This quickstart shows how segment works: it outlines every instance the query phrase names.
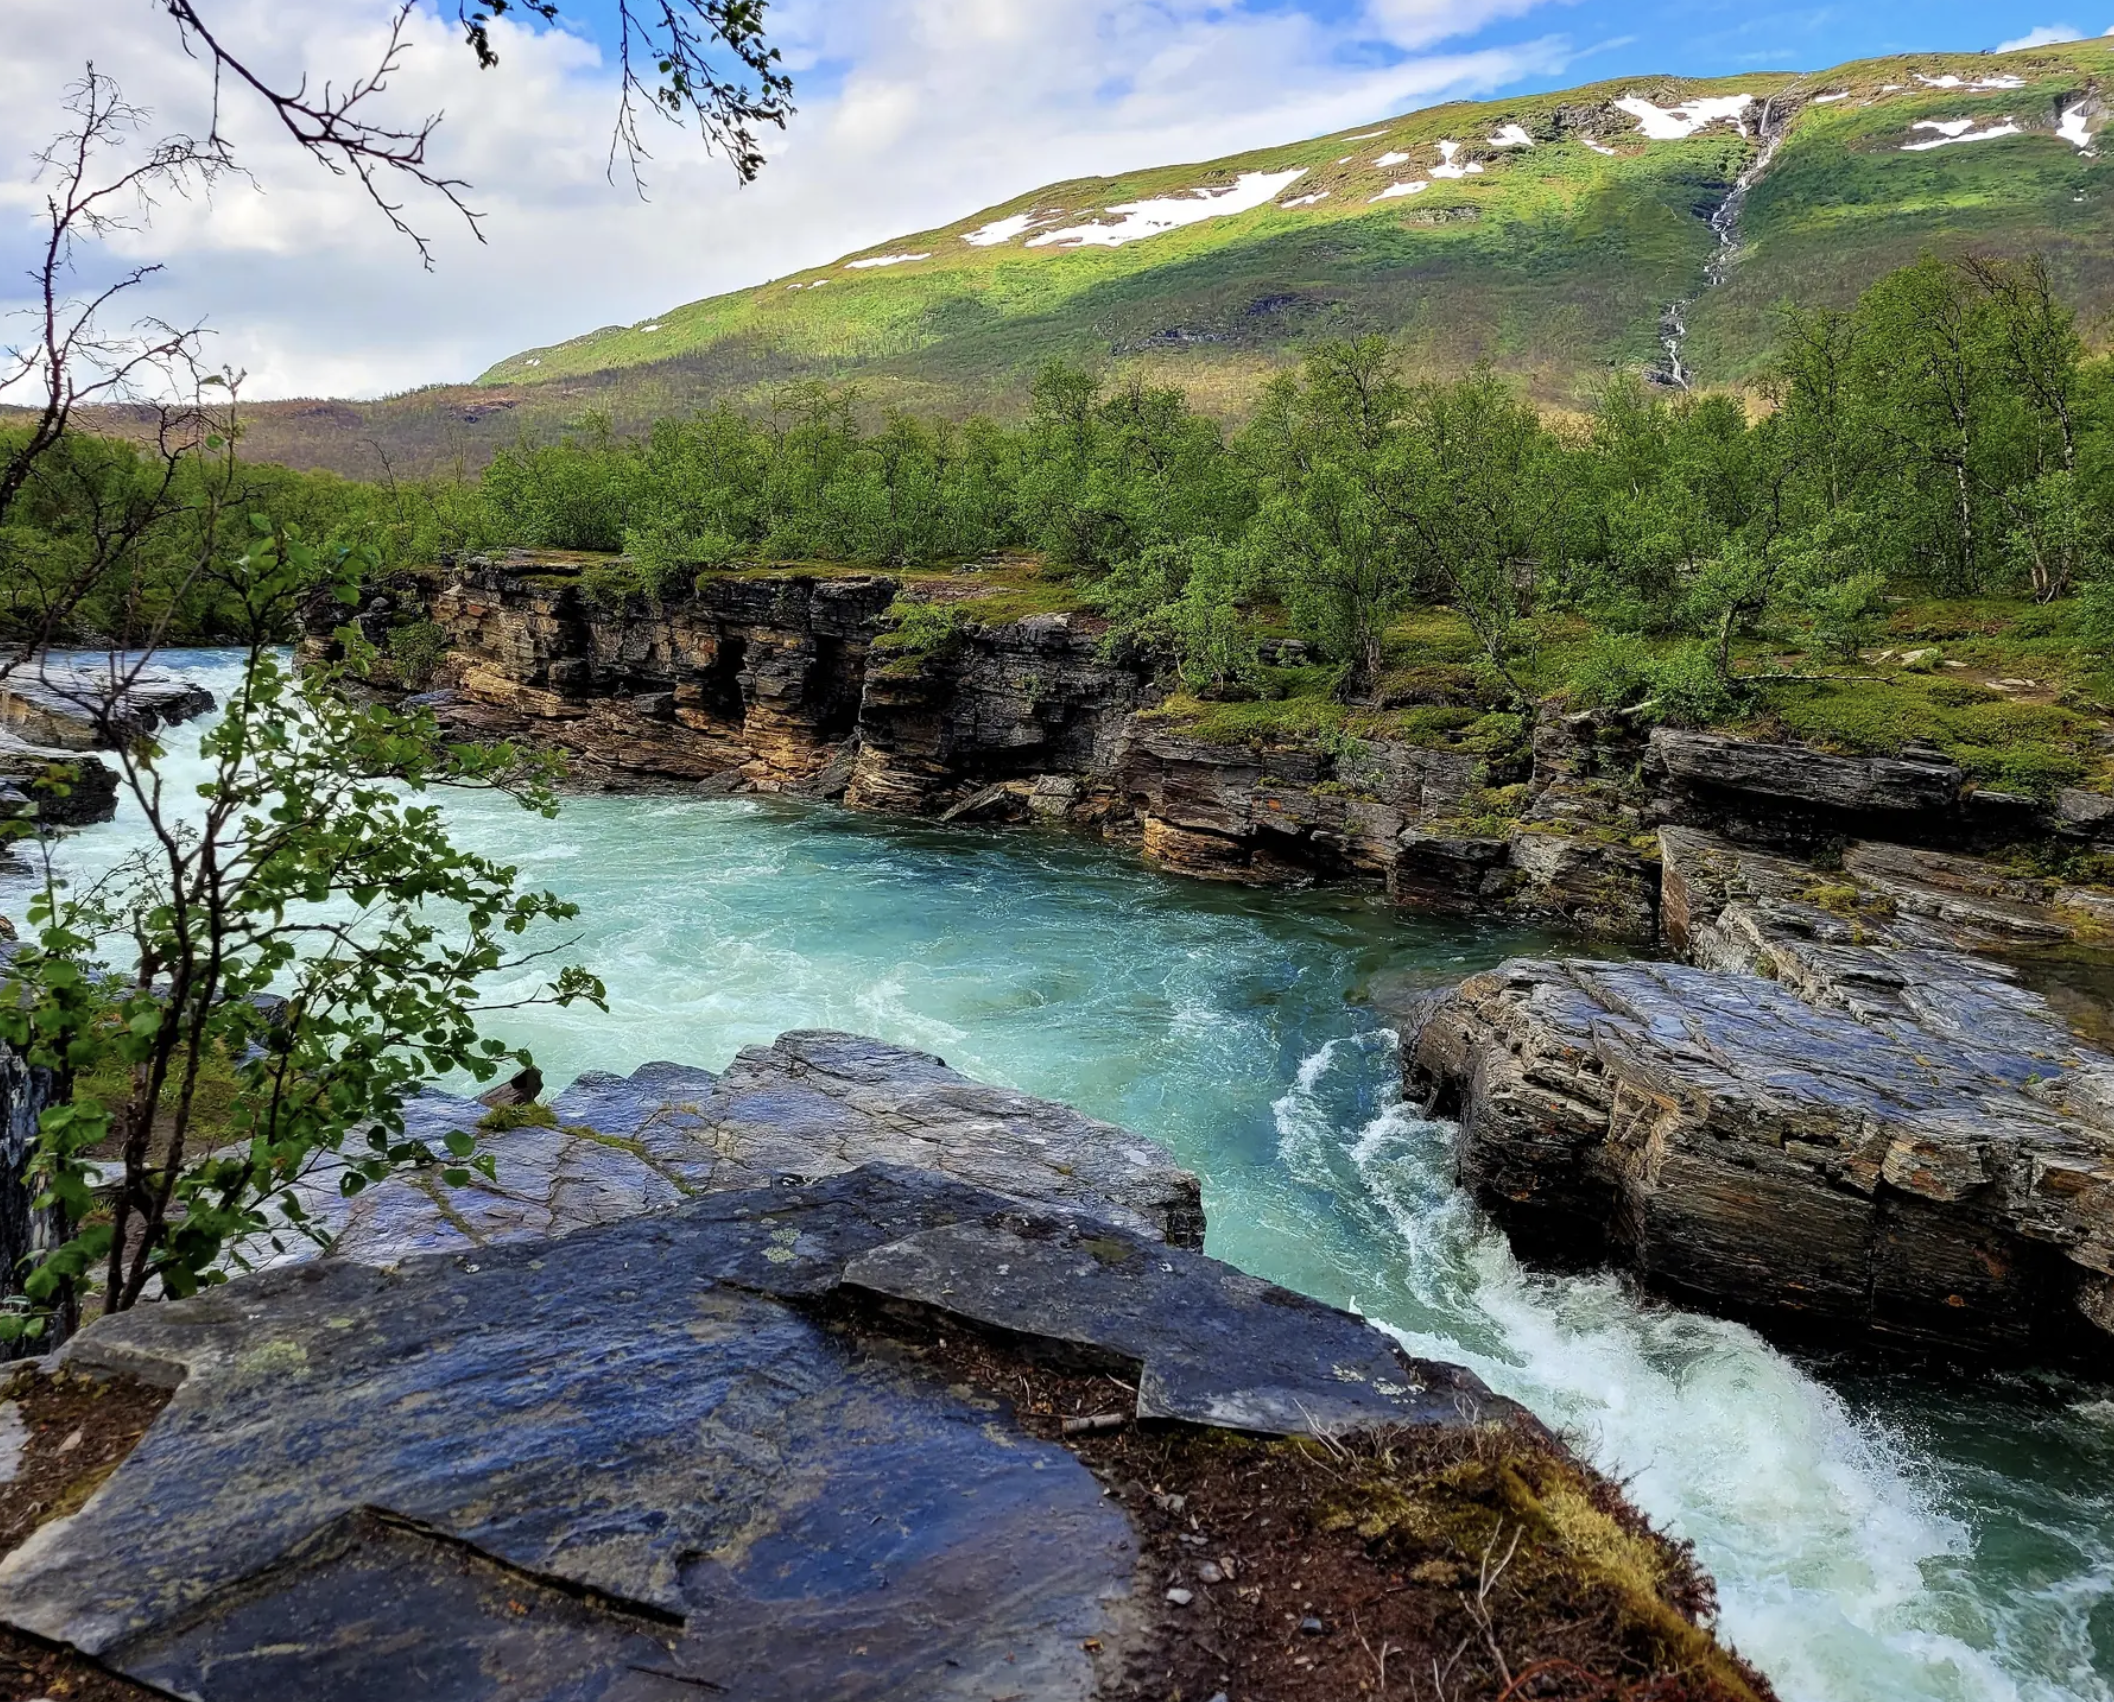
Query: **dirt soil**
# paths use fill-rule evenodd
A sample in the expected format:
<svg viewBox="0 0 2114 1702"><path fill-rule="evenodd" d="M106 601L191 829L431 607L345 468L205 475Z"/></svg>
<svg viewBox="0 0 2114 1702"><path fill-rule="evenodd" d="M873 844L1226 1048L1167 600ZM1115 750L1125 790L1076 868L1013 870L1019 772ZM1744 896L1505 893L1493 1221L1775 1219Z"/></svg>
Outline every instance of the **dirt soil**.
<svg viewBox="0 0 2114 1702"><path fill-rule="evenodd" d="M170 1398L171 1390L124 1379L104 1380L22 1365L0 1380L0 1471L12 1454L13 1473L0 1487L0 1553L9 1552L42 1524L77 1510L130 1452ZM69 1702L130 1702L163 1694L126 1681L60 1647L0 1626L0 1702L47 1698Z"/></svg>
<svg viewBox="0 0 2114 1702"><path fill-rule="evenodd" d="M994 1396L1026 1431L1069 1447L1128 1511L1143 1543L1138 1596L1151 1618L1143 1648L1104 1662L1098 1690L1112 1702L1335 1702L1776 1702L1767 1680L1714 1639L1715 1592L1688 1549L1653 1530L1616 1488L1546 1436L1495 1425L1468 1432L1410 1428L1330 1442L1259 1440L1180 1427L1135 1426L1132 1381L1041 1367L1002 1344L954 1335L911 1348L951 1383ZM1065 1433L1065 1420L1119 1419L1119 1427Z"/></svg>
<svg viewBox="0 0 2114 1702"><path fill-rule="evenodd" d="M0 1625L0 1702L160 1702L166 1702L167 1693L126 1680L66 1649Z"/></svg>

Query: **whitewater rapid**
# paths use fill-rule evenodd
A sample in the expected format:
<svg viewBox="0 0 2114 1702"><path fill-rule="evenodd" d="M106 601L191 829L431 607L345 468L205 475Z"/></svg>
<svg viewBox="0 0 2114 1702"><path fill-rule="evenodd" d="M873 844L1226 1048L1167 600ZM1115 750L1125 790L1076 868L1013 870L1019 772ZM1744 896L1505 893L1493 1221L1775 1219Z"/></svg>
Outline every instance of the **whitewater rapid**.
<svg viewBox="0 0 2114 1702"><path fill-rule="evenodd" d="M1460 1361L1564 1430L1671 1532L1692 1542L1720 1587L1723 1631L1795 1702L2114 1702L2114 1396L2040 1377L1941 1384L1884 1368L1793 1360L1742 1327L1644 1301L1616 1278L1529 1274L1451 1181L1446 1130L1401 1100L1395 1038L1374 990L1443 982L1550 941L1515 930L1403 919L1359 893L1254 893L1162 879L1125 854L1056 836L955 831L761 799L578 798L552 823L474 796L449 803L459 836L583 905L573 955L608 981L611 1012L530 1010L494 1027L532 1047L551 1081L668 1058L718 1067L738 1049L794 1027L844 1027L937 1052L967 1074L1068 1102L1157 1138L1203 1176L1212 1254L1367 1316L1423 1355ZM137 823L126 816L61 843L62 866L80 877L108 867L136 842ZM230 677L220 656L191 652L170 662L224 694ZM168 772L195 780L195 728L173 740ZM21 891L0 885L0 911L19 916Z"/></svg>

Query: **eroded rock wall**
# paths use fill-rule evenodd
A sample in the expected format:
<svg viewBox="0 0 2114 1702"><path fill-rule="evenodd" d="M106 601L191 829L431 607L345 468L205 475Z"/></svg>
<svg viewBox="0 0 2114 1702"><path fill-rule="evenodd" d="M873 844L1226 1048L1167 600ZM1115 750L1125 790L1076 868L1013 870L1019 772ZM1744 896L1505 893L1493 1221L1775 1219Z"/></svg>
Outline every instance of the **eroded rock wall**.
<svg viewBox="0 0 2114 1702"><path fill-rule="evenodd" d="M2114 1131L2101 1061L1996 983L1952 982L1975 997L1918 999L1910 989L1940 965L1898 957L1862 990L1892 995L1830 1004L1771 978L1670 964L1514 961L1429 1000L1411 1021L1405 1072L1433 1110L1458 1118L1459 1173L1528 1256L1623 1264L1659 1291L1792 1337L1875 1342L1960 1357L2069 1362L2103 1375L2114 1367Z"/></svg>
<svg viewBox="0 0 2114 1702"><path fill-rule="evenodd" d="M720 780L723 785L780 791L821 773L855 729L873 637L898 587L887 577L727 576L710 580L700 594L664 605L597 608L575 574L523 570L514 564L472 560L433 597L430 613L450 642L443 678L454 689L447 716L468 727L527 733L568 750L585 776L612 785Z"/></svg>
<svg viewBox="0 0 2114 1702"><path fill-rule="evenodd" d="M1213 741L1166 714L1150 660L1108 652L1105 623L1082 612L978 621L989 588L973 574L911 590L957 610L953 631L923 652L901 647L888 612L907 587L890 574L783 571L718 574L664 605L596 598L580 559L520 552L468 560L413 594L449 645L436 702L444 720L466 732L524 737L568 750L582 779L604 786L799 791L879 812L971 820L1037 820L1102 833L1183 876L1265 885L1348 878L1380 882L1404 909L1536 919L1641 949L1660 945L1662 895L1662 828L1715 834L1793 856L1832 855L1846 842L1886 842L1951 852L2037 835L2114 845L2114 801L2077 790L2047 802L1988 791L1935 750L1857 758L1721 735L1646 727L1617 712L1544 710L1517 749L1382 739ZM380 635L405 613L401 590L358 617Z"/></svg>

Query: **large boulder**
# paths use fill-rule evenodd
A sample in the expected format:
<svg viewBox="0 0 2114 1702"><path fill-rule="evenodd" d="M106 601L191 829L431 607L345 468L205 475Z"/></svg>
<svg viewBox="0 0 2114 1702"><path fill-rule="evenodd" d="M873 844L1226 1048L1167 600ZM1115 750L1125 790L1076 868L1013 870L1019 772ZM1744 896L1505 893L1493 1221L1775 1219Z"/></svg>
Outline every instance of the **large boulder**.
<svg viewBox="0 0 2114 1702"><path fill-rule="evenodd" d="M2114 1095L2109 1062L2075 1041L2038 1000L1999 978L1959 974L1960 954L1806 944L1810 960L1848 952L1821 981L1836 995L1811 1002L1780 979L1671 964L1517 960L1425 1000L1412 1014L1404 1052L1408 1083L1434 1110L1459 1118L1459 1171L1528 1256L1620 1262L1658 1290L1792 1337L1867 1340L1975 1358L2072 1362L2114 1372Z"/></svg>
<svg viewBox="0 0 2114 1702"><path fill-rule="evenodd" d="M1150 1141L1062 1106L967 1079L930 1055L847 1034L799 1030L745 1051L720 1075L682 1065L651 1063L628 1077L585 1075L551 1105L552 1126L522 1126L483 1138L497 1175L453 1190L425 1174L400 1177L344 1203L328 1170L311 1178L309 1209L337 1232L331 1256L383 1264L413 1254L550 1236L673 1206L698 1195L824 1176L879 1162L919 1170L1049 1208L1094 1218L1179 1246L1201 1246L1204 1222L1198 1181ZM409 1132L435 1142L452 1129L476 1132L484 1106L430 1094L409 1108Z"/></svg>
<svg viewBox="0 0 2114 1702"><path fill-rule="evenodd" d="M17 666L0 680L0 730L26 744L73 752L112 747L207 713L216 705L211 692L195 683L121 666L96 667L85 664L41 660Z"/></svg>
<svg viewBox="0 0 2114 1702"><path fill-rule="evenodd" d="M1120 1424L1181 1423L1267 1436L1398 1425L1476 1437L1495 1421L1536 1428L1463 1371L1413 1360L1361 1321L1140 1233L1024 1210L1017 1200L932 1176L874 1167L805 1185L713 1194L638 1221L379 1268L340 1260L277 1271L96 1323L65 1352L64 1370L177 1385L143 1441L75 1516L50 1522L0 1562L0 1620L74 1647L137 1679L210 1702L428 1697L645 1702L704 1693L758 1698L1090 1698L1166 1613L1125 1497L1007 1405L926 1363L931 1342L968 1333L1031 1362L1091 1371Z"/></svg>
<svg viewBox="0 0 2114 1702"><path fill-rule="evenodd" d="M114 818L120 778L114 768L84 749L66 749L35 745L0 731L0 821L29 821L52 827L77 827Z"/></svg>

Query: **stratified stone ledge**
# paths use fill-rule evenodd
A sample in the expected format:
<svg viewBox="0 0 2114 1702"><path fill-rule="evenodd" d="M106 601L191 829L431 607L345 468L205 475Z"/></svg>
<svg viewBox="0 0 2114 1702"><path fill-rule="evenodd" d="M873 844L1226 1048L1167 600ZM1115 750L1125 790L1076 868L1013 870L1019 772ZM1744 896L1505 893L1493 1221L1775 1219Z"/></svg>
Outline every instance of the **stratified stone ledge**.
<svg viewBox="0 0 2114 1702"><path fill-rule="evenodd" d="M65 1350L68 1368L179 1385L141 1444L75 1517L51 1522L0 1563L0 1619L96 1655L119 1672L209 1702L262 1702L291 1695L502 1697L508 1670L535 1676L534 1696L866 1696L1087 1698L1096 1691L1093 1659L1137 1635L1138 1538L1126 1514L1069 1450L1025 1433L996 1401L947 1384L887 1342L897 1312L1001 1337L1026 1353L1125 1372L1136 1420L1179 1419L1270 1435L1388 1424L1538 1427L1463 1370L1413 1361L1365 1323L1139 1233L1024 1209L1019 1201L929 1175L871 1166L810 1185L713 1194L637 1220L381 1268L339 1259L282 1269L96 1323Z"/></svg>
<svg viewBox="0 0 2114 1702"><path fill-rule="evenodd" d="M331 1256L382 1264L423 1252L457 1250L530 1237L549 1237L666 1208L698 1195L826 1176L877 1162L917 1170L1188 1247L1202 1246L1204 1223L1199 1181L1150 1140L1052 1102L970 1080L928 1054L831 1031L793 1031L766 1047L747 1048L722 1075L674 1063L647 1064L629 1078L589 1073L552 1103L558 1127L525 1127L482 1138L498 1175L453 1190L426 1176L402 1176L344 1203L329 1169L312 1177L304 1203L336 1235ZM451 1130L476 1131L484 1106L430 1093L408 1108L410 1133L434 1143Z"/></svg>
<svg viewBox="0 0 2114 1702"><path fill-rule="evenodd" d="M1834 967L1835 1003L1810 1003L1778 980L1671 964L1515 960L1428 1000L1413 1014L1404 1062L1411 1090L1460 1121L1459 1171L1527 1256L1623 1262L1659 1290L1788 1335L1848 1338L1977 1358L2071 1362L2114 1371L2114 1118L2109 1118L2108 1062L2072 1039L2035 999L1994 975L1973 981L1952 954L1807 945L1855 957Z"/></svg>

